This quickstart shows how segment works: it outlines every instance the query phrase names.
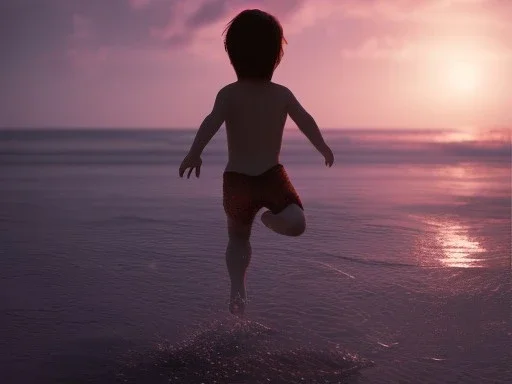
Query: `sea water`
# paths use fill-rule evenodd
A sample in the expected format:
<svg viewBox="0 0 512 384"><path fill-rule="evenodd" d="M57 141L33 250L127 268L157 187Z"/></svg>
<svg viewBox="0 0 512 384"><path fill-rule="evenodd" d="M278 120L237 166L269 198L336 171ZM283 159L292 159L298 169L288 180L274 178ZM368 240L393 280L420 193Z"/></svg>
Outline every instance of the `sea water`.
<svg viewBox="0 0 512 384"><path fill-rule="evenodd" d="M391 383L512 383L511 272L511 164L510 131L463 141L455 131L353 130L327 131L325 135L337 158L330 170L302 134L287 129L281 158L305 206L308 230L300 238L286 238L270 232L256 219L251 240L253 255L247 278L249 301L245 318L239 321L227 313L229 285L224 256L227 237L221 194L221 173L226 160L225 134L221 131L204 152L201 178L179 179L178 166L193 139L194 130L48 130L5 130L0 133L0 383L263 383L324 383L328 382Z"/></svg>

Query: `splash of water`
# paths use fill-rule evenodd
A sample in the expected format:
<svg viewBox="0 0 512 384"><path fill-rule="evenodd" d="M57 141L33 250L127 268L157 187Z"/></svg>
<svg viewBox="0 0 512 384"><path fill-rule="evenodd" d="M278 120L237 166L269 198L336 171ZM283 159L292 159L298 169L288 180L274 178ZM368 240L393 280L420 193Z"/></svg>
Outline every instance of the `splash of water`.
<svg viewBox="0 0 512 384"><path fill-rule="evenodd" d="M317 348L302 344L281 333L255 321L246 320L225 321L217 321L193 333L181 342L173 345L161 343L152 369L154 376L157 371L160 378L166 378L168 383L243 383L247 384L258 383L337 383L358 372L362 369L373 365L373 363L354 354L343 351L337 348ZM125 382L130 382L129 375L125 375ZM135 376L140 376L140 368Z"/></svg>

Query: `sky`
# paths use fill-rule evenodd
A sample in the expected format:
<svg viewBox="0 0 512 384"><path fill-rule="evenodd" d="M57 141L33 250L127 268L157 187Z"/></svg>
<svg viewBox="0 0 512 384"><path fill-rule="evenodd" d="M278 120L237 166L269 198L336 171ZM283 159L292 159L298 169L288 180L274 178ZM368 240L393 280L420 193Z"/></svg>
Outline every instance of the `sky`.
<svg viewBox="0 0 512 384"><path fill-rule="evenodd" d="M1 0L0 5L0 127L115 127L196 128L210 111L217 91L236 78L223 47L222 33L228 21L243 9L258 8L273 14L282 22L287 43L282 61L272 80L289 87L322 128L419 128L512 127L512 0L143 0Z"/></svg>

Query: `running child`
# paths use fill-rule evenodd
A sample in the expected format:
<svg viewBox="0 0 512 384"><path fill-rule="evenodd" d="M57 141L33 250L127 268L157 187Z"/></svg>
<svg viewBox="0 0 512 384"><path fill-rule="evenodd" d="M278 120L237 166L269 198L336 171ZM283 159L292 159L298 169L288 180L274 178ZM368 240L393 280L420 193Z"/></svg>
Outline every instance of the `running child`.
<svg viewBox="0 0 512 384"><path fill-rule="evenodd" d="M246 303L245 277L251 256L250 236L253 221L260 208L267 208L260 217L263 224L277 233L288 236L299 236L305 231L306 223L301 201L279 159L285 121L288 115L324 158L327 166L332 166L335 157L324 140L314 119L301 105L289 89L270 80L283 55L283 43L286 43L280 23L274 16L257 9L243 11L230 21L225 31L224 45L238 80L222 88L217 94L212 111L201 124L191 147L178 169L181 178L188 169L188 179L193 171L199 178L202 163L201 153L224 122L226 128L228 152L228 161L223 174L223 205L227 217L228 243L226 251L226 260L231 286L229 310L232 314L243 315Z"/></svg>

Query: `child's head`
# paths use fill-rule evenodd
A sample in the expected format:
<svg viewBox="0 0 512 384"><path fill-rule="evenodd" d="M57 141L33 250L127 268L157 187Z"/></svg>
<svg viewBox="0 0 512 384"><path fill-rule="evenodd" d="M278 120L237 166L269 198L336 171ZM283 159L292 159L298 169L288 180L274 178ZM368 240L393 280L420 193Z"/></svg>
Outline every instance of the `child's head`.
<svg viewBox="0 0 512 384"><path fill-rule="evenodd" d="M278 20L273 16L265 12L255 9L243 11L230 21L225 31L226 34L224 44L231 62L239 79L265 80L270 81L274 71L280 62L283 52L282 44L286 41L283 35L283 30Z"/></svg>

